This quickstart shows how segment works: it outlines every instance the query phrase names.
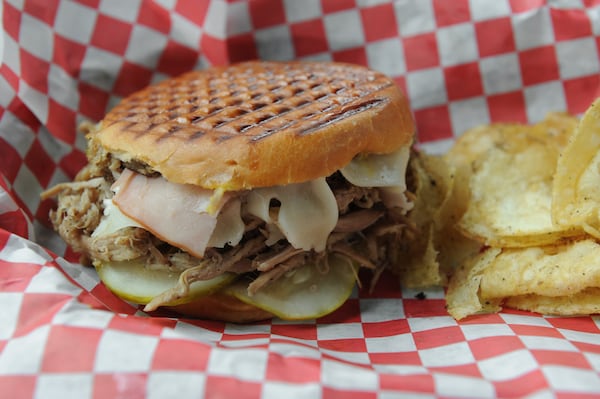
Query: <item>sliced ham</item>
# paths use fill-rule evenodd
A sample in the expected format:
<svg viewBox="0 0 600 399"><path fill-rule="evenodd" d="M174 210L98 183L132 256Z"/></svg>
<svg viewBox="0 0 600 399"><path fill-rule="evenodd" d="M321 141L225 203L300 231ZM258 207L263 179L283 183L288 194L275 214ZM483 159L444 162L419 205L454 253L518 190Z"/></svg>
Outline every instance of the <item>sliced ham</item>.
<svg viewBox="0 0 600 399"><path fill-rule="evenodd" d="M125 169L112 188L115 193L112 199L114 204L127 216L135 221L161 239L194 255L201 258L217 225L217 215L230 196L226 194L219 196L217 192L193 186L169 182L161 177L147 177L129 170Z"/></svg>

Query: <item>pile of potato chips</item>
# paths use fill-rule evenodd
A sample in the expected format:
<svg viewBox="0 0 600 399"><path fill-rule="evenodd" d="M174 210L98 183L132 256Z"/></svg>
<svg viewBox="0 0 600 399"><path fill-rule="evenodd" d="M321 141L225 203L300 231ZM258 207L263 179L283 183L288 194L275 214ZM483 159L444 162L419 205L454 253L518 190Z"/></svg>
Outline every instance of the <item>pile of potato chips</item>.
<svg viewBox="0 0 600 399"><path fill-rule="evenodd" d="M444 157L421 155L413 163L413 179L417 175L415 210L409 216L423 233L416 239L416 252L401 275L403 283L410 286L442 284L447 285L447 305L449 313L457 319L478 313L499 311L503 306L546 314L569 315L600 313L600 98L579 118L561 113L552 113L536 125L498 124L478 127L464 133Z"/></svg>

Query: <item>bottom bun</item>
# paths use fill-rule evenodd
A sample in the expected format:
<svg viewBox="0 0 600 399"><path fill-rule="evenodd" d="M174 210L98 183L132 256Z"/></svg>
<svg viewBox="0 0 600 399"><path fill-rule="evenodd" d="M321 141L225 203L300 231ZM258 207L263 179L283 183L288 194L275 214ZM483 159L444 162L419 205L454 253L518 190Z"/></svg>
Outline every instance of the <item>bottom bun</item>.
<svg viewBox="0 0 600 399"><path fill-rule="evenodd" d="M173 311L183 316L236 323L247 323L274 318L273 314L249 304L245 303L230 295L219 293L215 293L198 299L191 302L173 306L165 307L165 308Z"/></svg>

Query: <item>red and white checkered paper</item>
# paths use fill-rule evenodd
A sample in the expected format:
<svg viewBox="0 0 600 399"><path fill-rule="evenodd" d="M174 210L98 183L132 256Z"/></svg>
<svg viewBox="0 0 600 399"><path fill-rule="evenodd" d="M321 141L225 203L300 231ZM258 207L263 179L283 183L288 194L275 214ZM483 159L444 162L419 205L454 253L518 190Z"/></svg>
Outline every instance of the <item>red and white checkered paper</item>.
<svg viewBox="0 0 600 399"><path fill-rule="evenodd" d="M415 116L420 143L431 151L444 151L456 136L473 125L501 121L536 122L550 111L583 112L600 93L600 0L431 0L409 1L357 0L195 1L191 0L117 1L4 0L2 4L3 26L0 90L0 396L14 398L204 397L223 398L526 397L590 397L600 395L600 333L598 317L557 318L507 310L498 314L472 317L458 323L446 314L443 289L427 291L425 300L416 292L400 288L394 278L386 275L373 295L358 291L337 313L308 322L273 321L244 325L146 315L116 298L100 284L94 270L64 260L76 258L48 228L47 213L53 202L38 200L43 188L70 179L85 162L83 138L75 132L81 120L99 120L120 98L148 84L188 70L249 59L308 59L344 61L367 65L391 76L407 94Z"/></svg>

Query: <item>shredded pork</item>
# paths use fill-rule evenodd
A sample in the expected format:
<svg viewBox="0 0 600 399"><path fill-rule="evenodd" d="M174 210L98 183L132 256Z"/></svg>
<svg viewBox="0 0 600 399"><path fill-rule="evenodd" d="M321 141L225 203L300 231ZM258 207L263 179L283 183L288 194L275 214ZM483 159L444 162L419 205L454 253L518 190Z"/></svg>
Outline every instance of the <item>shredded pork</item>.
<svg viewBox="0 0 600 399"><path fill-rule="evenodd" d="M178 284L152 300L144 309L148 311L185 296L194 281L208 280L226 272L241 274L249 273L252 277L248 287L249 296L254 294L287 272L311 261L323 267L327 266L324 254L294 248L281 237L273 237L264 223L255 217L244 215L245 227L244 237L238 246L219 249L210 247L201 260L160 240L144 229L135 227L124 228L111 235L92 239L92 233L99 223L103 212L103 200L111 197L110 185L124 167L135 167L137 172L151 175L156 173L143 165L133 164L123 165L101 149L92 145L89 165L80 172L74 182L60 184L45 193L45 197L58 196L58 208L50 214L52 223L61 236L74 250L101 261L121 261L142 259L149 268L181 272ZM385 209L378 189L352 186L339 172L326 179L336 198L340 214L339 220L327 243L327 252L339 254L350 259L359 265L373 271L373 286L382 271L390 265L404 236L413 229L399 209Z"/></svg>

